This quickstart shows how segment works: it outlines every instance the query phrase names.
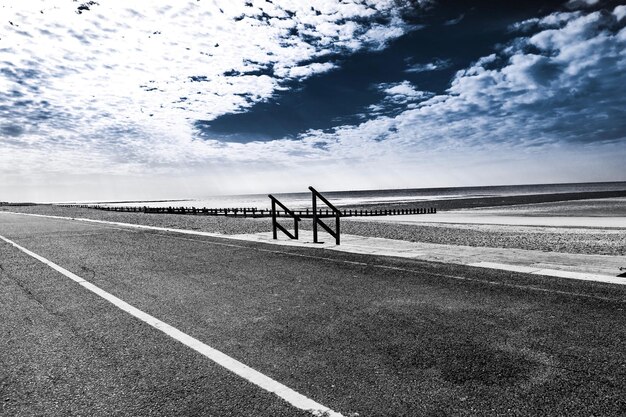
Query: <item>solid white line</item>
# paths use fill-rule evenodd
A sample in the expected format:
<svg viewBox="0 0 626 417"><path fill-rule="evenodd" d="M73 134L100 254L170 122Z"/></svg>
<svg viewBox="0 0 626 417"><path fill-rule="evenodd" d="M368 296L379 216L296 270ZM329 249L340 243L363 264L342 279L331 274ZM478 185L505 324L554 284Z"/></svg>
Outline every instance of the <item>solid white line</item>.
<svg viewBox="0 0 626 417"><path fill-rule="evenodd" d="M171 337L246 380L269 392L273 393L297 408L311 413L315 416L343 417L343 415L324 406L259 372L171 326L164 322L138 309L71 272L47 259L35 253L0 235L0 239L6 242L69 278L119 308Z"/></svg>

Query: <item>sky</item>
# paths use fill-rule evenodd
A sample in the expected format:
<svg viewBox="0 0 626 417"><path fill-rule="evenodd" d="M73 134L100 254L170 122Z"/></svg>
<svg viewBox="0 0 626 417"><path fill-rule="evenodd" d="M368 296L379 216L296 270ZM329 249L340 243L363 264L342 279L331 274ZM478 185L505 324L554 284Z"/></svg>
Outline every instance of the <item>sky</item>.
<svg viewBox="0 0 626 417"><path fill-rule="evenodd" d="M105 0L84 2L69 0L3 0L0 4L0 201L63 201L192 198L224 194L305 191L310 184L321 190L439 187L626 180L626 3L600 0L528 1L523 2L432 0L189 0Z"/></svg>

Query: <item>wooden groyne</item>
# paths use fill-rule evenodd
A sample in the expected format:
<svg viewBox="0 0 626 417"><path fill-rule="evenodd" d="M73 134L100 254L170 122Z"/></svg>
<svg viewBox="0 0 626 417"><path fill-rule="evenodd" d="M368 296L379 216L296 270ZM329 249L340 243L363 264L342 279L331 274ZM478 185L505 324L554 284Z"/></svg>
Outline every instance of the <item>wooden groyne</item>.
<svg viewBox="0 0 626 417"><path fill-rule="evenodd" d="M58 205L64 207L71 207L86 208L106 211L135 213L158 214L198 215L217 216L240 217L271 217L273 212L269 209L259 209L255 207L229 208L218 208L174 207L151 207L143 206L139 207L127 206L75 205ZM413 214L431 214L436 213L436 208L429 208L397 209L383 209L369 210L365 209L357 210L339 210L340 217L373 216L406 215ZM301 218L313 218L314 212L310 209L303 210L292 210L292 213ZM317 210L317 217L335 217L336 215L330 210ZM276 215L280 217L291 217L292 215L282 210L277 210Z"/></svg>

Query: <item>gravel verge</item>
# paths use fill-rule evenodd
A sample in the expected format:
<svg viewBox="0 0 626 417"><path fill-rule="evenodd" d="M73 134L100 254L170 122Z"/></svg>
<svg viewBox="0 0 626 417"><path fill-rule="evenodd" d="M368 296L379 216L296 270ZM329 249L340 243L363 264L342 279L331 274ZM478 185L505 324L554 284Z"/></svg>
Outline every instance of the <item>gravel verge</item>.
<svg viewBox="0 0 626 417"><path fill-rule="evenodd" d="M609 255L616 256L626 255L626 233L622 230L543 227L484 225L394 224L390 223L345 221L342 225L342 232L349 234L439 244L500 248L508 248L568 253Z"/></svg>

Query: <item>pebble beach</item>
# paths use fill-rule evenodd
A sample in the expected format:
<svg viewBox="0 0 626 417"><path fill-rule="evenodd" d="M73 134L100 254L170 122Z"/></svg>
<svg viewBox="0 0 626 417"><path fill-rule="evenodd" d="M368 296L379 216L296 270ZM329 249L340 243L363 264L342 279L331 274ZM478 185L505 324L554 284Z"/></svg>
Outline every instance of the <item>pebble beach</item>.
<svg viewBox="0 0 626 417"><path fill-rule="evenodd" d="M521 249L568 253L622 256L626 254L626 232L618 228L522 226L514 225L425 223L401 224L403 216L394 216L387 222L355 220L347 218L342 221L342 233L362 236L441 244L481 247ZM267 232L271 230L271 218L263 218L132 213L112 212L76 207L62 207L54 205L35 205L33 206L0 207L1 210L68 217L76 217L153 226L193 230L230 235ZM500 198L496 206L499 213L520 216L546 215L555 216L589 215L620 218L626 217L626 197L615 197L588 199L579 199L577 194L573 199L558 201L558 196L542 196L547 202L531 202L537 199L526 198L530 203L520 204L520 197L511 197L509 206ZM455 202L455 206L469 213L495 209L489 205L492 201L480 198L469 201L470 208L463 208L462 202ZM304 219L300 227L305 230L312 228L310 220ZM291 223L286 219L280 219L285 225ZM440 206L447 206L444 201Z"/></svg>

